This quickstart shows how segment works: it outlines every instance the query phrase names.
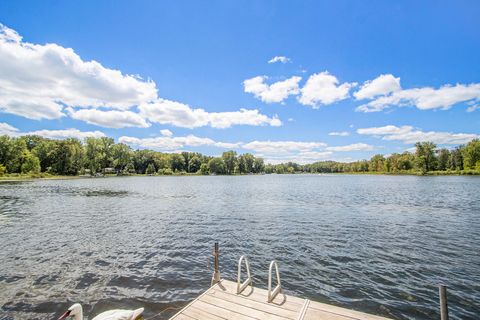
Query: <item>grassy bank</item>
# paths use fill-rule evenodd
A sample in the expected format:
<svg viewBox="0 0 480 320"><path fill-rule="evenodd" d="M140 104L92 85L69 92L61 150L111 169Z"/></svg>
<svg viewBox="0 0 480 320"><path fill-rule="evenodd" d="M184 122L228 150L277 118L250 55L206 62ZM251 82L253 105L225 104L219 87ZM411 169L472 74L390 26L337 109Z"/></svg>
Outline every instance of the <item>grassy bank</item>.
<svg viewBox="0 0 480 320"><path fill-rule="evenodd" d="M17 181L26 181L40 179L47 179L45 180L52 179L58 179L62 180L69 179L77 179L82 177L77 176L55 175L50 174L46 173L40 173L38 174L7 174L0 176L0 182Z"/></svg>

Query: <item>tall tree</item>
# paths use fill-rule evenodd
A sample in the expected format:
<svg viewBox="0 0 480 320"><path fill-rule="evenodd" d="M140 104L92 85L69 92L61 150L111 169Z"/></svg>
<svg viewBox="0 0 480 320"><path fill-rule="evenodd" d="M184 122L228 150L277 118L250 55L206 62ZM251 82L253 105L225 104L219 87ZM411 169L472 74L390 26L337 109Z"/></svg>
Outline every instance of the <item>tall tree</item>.
<svg viewBox="0 0 480 320"><path fill-rule="evenodd" d="M185 158L180 154L178 154L174 153L170 155L170 165L171 169L173 172L177 172L186 171L185 168Z"/></svg>
<svg viewBox="0 0 480 320"><path fill-rule="evenodd" d="M40 162L38 158L33 154L30 151L26 150L23 155L23 159L21 167L21 172L24 173L39 173L40 171Z"/></svg>
<svg viewBox="0 0 480 320"><path fill-rule="evenodd" d="M416 164L420 171L424 174L429 171L435 170L436 164L436 159L435 155L436 145L432 142L418 142L415 144L416 150L415 154L416 160Z"/></svg>
<svg viewBox="0 0 480 320"><path fill-rule="evenodd" d="M228 152L223 152L222 157L223 162L224 162L226 174L233 174L236 164L237 159L236 158L236 152L234 151L226 151Z"/></svg>
<svg viewBox="0 0 480 320"><path fill-rule="evenodd" d="M212 158L208 163L208 168L210 173L213 174L225 174L226 171L224 162L223 162L222 158Z"/></svg>
<svg viewBox="0 0 480 320"><path fill-rule="evenodd" d="M113 166L117 171L123 171L126 167L126 166L132 162L133 155L130 147L122 143L112 145Z"/></svg>
<svg viewBox="0 0 480 320"><path fill-rule="evenodd" d="M253 172L256 173L261 173L263 172L265 167L264 166L264 161L263 159L259 157L255 157L254 160L254 165Z"/></svg>
<svg viewBox="0 0 480 320"><path fill-rule="evenodd" d="M450 152L450 155L448 165L449 169L454 170L463 170L463 150L464 146L458 146Z"/></svg>
<svg viewBox="0 0 480 320"><path fill-rule="evenodd" d="M450 152L448 149L444 148L443 148L438 151L437 160L438 158L437 165L437 170L441 170L442 171L447 170L449 158L450 158Z"/></svg>
<svg viewBox="0 0 480 320"><path fill-rule="evenodd" d="M475 139L466 144L462 151L464 168L467 169L475 169L480 170L480 139Z"/></svg>

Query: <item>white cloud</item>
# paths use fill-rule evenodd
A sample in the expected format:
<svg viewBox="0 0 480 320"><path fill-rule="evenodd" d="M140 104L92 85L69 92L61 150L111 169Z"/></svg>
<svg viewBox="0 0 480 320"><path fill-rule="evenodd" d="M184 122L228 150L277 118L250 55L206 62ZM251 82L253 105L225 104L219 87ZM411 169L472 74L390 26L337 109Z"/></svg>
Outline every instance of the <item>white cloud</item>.
<svg viewBox="0 0 480 320"><path fill-rule="evenodd" d="M357 130L357 134L367 135L371 135L382 138L383 140L396 141L400 141L406 144L412 144L418 142L430 141L439 144L450 144L454 145L467 143L473 139L480 137L480 136L476 134L441 132L433 131L425 132L418 129L415 129L411 126L403 126L399 127L391 125L381 127L361 128Z"/></svg>
<svg viewBox="0 0 480 320"><path fill-rule="evenodd" d="M350 134L350 133L346 131L341 131L343 132L331 132L327 134L330 136L349 136Z"/></svg>
<svg viewBox="0 0 480 320"><path fill-rule="evenodd" d="M203 138L192 135L181 137L172 137L166 136L151 138L139 138L133 137L123 136L119 138L119 142L140 147L163 151L174 151L186 147L212 146L222 148L229 149L238 148L238 143L217 142L209 138Z"/></svg>
<svg viewBox="0 0 480 320"><path fill-rule="evenodd" d="M396 78L390 74L382 74L375 79L367 81L361 86L359 90L354 93L355 98L359 100L364 99L370 99L382 95L386 95L391 93L397 91L401 90L400 82L400 78Z"/></svg>
<svg viewBox="0 0 480 320"><path fill-rule="evenodd" d="M139 114L129 111L124 111L110 110L106 111L95 109L83 109L75 110L68 108L68 113L70 117L74 119L79 120L102 127L113 128L136 127L146 128L151 125L143 118Z"/></svg>
<svg viewBox="0 0 480 320"><path fill-rule="evenodd" d="M319 148L327 146L322 142L309 142L287 141L253 141L242 145L242 148L245 149L250 150L264 154L273 154L295 152L302 151L304 152Z"/></svg>
<svg viewBox="0 0 480 320"><path fill-rule="evenodd" d="M161 130L160 131L161 135L167 137L171 137L173 135L172 131L171 131L168 129L163 129Z"/></svg>
<svg viewBox="0 0 480 320"><path fill-rule="evenodd" d="M165 100L158 98L156 84L152 81L146 81L137 76L123 74L117 70L107 68L95 61L85 61L71 49L54 44L39 45L22 41L22 37L15 31L0 24L0 111L38 120L43 119L57 119L67 115L75 119L99 126L113 128L136 127L146 128L150 126L149 121L164 123L191 128L208 125L217 128L225 128L235 125L263 125L280 126L281 122L276 115L271 118L259 113L259 111L243 109L231 112L208 112L202 109L193 109L182 103ZM140 114L130 110L138 106L142 107ZM281 91L282 85L276 85L272 91Z"/></svg>
<svg viewBox="0 0 480 320"><path fill-rule="evenodd" d="M200 108L194 109L185 104L168 100L160 99L153 103L143 104L139 106L140 114L145 118L152 122L163 124L171 124L179 127L192 128L200 127L209 125L215 128L227 128L236 125L252 125L257 126L261 125L280 126L282 123L277 116L270 118L266 115L260 114L258 110L254 110L240 109L239 111L227 112L208 112Z"/></svg>
<svg viewBox="0 0 480 320"><path fill-rule="evenodd" d="M96 61L83 61L72 49L53 44L38 45L22 41L21 36L11 29L0 24L0 88L0 110L32 119L54 119L62 117L64 105L79 107L108 107L125 110L132 106L152 100L157 97L157 91L154 81L144 81L138 77L130 75L124 75L120 71L106 68Z"/></svg>
<svg viewBox="0 0 480 320"><path fill-rule="evenodd" d="M385 135L404 134L412 131L414 127L410 126L403 126L399 127L392 125L389 125L380 127L361 128L357 129L357 134L380 136Z"/></svg>
<svg viewBox="0 0 480 320"><path fill-rule="evenodd" d="M356 143L354 144L353 144L342 146L327 147L326 150L330 151L341 152L360 151L371 151L375 149L375 147L374 146L363 143Z"/></svg>
<svg viewBox="0 0 480 320"><path fill-rule="evenodd" d="M245 80L243 83L245 92L254 94L255 97L266 103L277 103L281 102L287 98L291 95L295 95L299 93L299 89L298 84L302 77L294 76L285 80L276 82L270 85L264 82L269 78L265 76L258 76Z"/></svg>
<svg viewBox="0 0 480 320"><path fill-rule="evenodd" d="M36 135L41 136L47 138L55 139L76 138L82 140L88 137L94 137L96 138L105 137L104 133L100 131L81 131L77 129L71 128L70 129L58 130L41 130L22 133L18 135Z"/></svg>
<svg viewBox="0 0 480 320"><path fill-rule="evenodd" d="M6 123L0 123L0 135L15 135L18 131L18 129Z"/></svg>
<svg viewBox="0 0 480 320"><path fill-rule="evenodd" d="M28 135L35 135L53 139L77 138L82 140L87 137L94 137L98 138L101 137L105 137L105 133L98 131L81 131L77 129L73 128L61 130L41 130L26 132L22 132L18 129L6 123L0 123L0 135L8 135L14 137Z"/></svg>
<svg viewBox="0 0 480 320"><path fill-rule="evenodd" d="M445 85L437 89L429 87L417 88L402 90L394 92L387 96L382 96L358 107L356 110L362 112L378 112L392 106L414 106L420 110L439 109L445 110L450 108L454 105L463 102L475 102L480 101L480 84L471 84L467 85L461 84L456 84L455 86L449 85Z"/></svg>
<svg viewBox="0 0 480 320"><path fill-rule="evenodd" d="M476 110L480 110L480 105L473 105L467 108L467 112L474 112Z"/></svg>
<svg viewBox="0 0 480 320"><path fill-rule="evenodd" d="M311 106L314 108L318 108L320 104L327 105L348 98L350 89L356 86L356 83L348 83L346 82L339 85L339 80L327 71L325 71L320 73L311 75L304 86L301 90L301 95L297 100L302 104Z"/></svg>
<svg viewBox="0 0 480 320"><path fill-rule="evenodd" d="M300 164L305 164L325 160L332 156L333 152L327 151L320 152L312 151L306 152L299 152L298 154L283 156L267 155L264 159L266 163L273 164L278 164L283 163L292 162Z"/></svg>
<svg viewBox="0 0 480 320"><path fill-rule="evenodd" d="M284 64L290 62L292 60L285 56L276 56L274 57L267 62L270 64L279 62Z"/></svg>

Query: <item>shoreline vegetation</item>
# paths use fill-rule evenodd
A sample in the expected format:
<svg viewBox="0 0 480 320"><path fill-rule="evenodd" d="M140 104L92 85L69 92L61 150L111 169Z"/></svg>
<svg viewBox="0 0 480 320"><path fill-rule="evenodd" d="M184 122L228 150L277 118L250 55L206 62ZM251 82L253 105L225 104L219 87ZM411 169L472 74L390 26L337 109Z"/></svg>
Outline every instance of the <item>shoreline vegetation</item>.
<svg viewBox="0 0 480 320"><path fill-rule="evenodd" d="M3 134L0 138L0 181L23 181L35 179L69 179L93 177L130 176L151 175L240 175L263 174L357 174L418 175L480 175L480 140L476 139L452 149L438 148L433 142L416 142L414 152L393 153L387 156L376 154L371 159L351 162L321 161L302 165L291 162L276 164L265 164L263 159L248 153L237 155L236 151L226 151L219 157L207 156L196 152L165 153L149 150L134 150L127 145L114 142L113 138L87 138L83 141L72 138L57 140L34 136L11 137Z"/></svg>

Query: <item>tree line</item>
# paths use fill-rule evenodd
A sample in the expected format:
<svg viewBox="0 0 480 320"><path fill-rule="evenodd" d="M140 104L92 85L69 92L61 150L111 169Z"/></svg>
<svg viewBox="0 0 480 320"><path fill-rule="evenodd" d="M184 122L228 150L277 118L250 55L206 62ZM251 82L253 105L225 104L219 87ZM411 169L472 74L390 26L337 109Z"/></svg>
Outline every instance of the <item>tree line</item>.
<svg viewBox="0 0 480 320"><path fill-rule="evenodd" d="M480 139L475 139L464 145L458 146L451 150L444 148L437 148L437 145L431 142L417 142L415 145L415 152L394 153L388 156L379 154L375 155L369 160L363 160L346 163L331 161L322 161L304 165L300 165L295 163L287 163L275 165L266 165L266 173L293 173L297 172L320 173L365 173L369 172L374 173L412 174L417 173L421 174L434 173L457 173L476 174L480 173Z"/></svg>
<svg viewBox="0 0 480 320"><path fill-rule="evenodd" d="M134 150L126 144L116 143L112 138L104 137L98 138L88 137L83 142L74 138L57 140L34 136L12 137L5 135L0 137L0 175L9 174L28 174L32 175L45 173L55 175L74 175L85 174L92 175L109 173L122 174L159 174L164 175L188 173L193 174L224 174L229 175L240 174L277 173L367 173L418 173L425 174L429 172L480 173L480 139L475 139L454 149L438 148L433 142L418 142L415 146L415 152L396 153L386 156L378 154L370 159L346 163L331 161L323 161L302 165L292 162L273 165L264 163L264 160L249 153L239 155L234 151L226 151L219 157L208 156L195 152L165 153L148 150Z"/></svg>
<svg viewBox="0 0 480 320"><path fill-rule="evenodd" d="M37 174L46 173L54 175L104 174L108 173L125 174L160 174L164 175L188 173L209 174L239 174L262 173L266 170L263 159L248 153L239 155L234 151L224 152L221 157L213 157L194 152L168 153L163 153L150 150L134 150L125 144L117 143L111 138L105 137L98 138L88 137L83 142L74 138L62 140L49 139L37 136L31 136L11 137L3 134L0 138L0 174Z"/></svg>

